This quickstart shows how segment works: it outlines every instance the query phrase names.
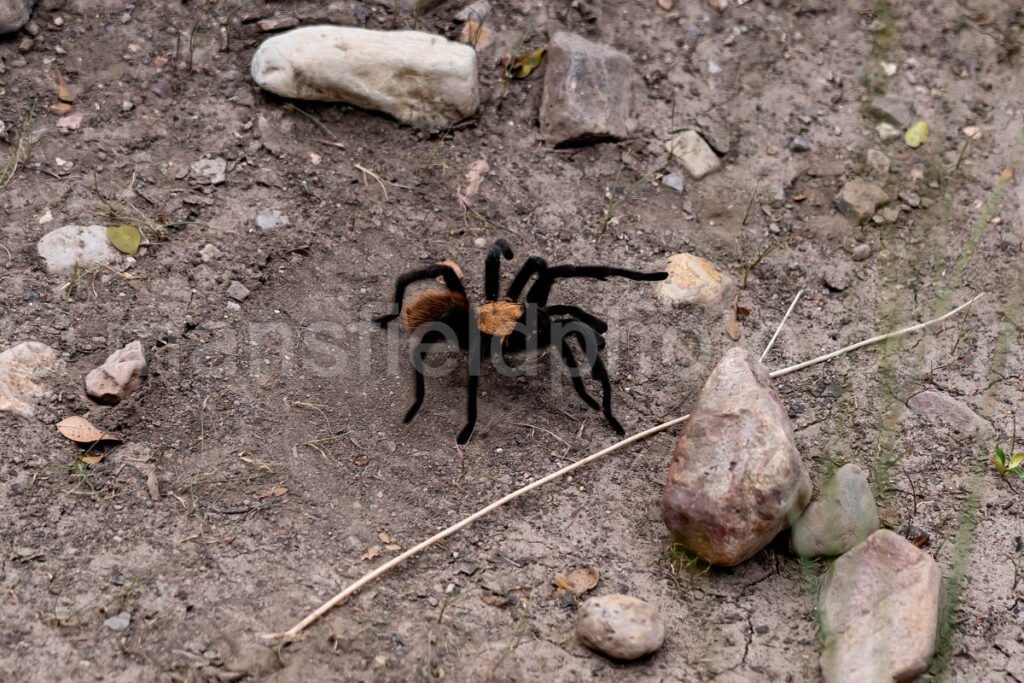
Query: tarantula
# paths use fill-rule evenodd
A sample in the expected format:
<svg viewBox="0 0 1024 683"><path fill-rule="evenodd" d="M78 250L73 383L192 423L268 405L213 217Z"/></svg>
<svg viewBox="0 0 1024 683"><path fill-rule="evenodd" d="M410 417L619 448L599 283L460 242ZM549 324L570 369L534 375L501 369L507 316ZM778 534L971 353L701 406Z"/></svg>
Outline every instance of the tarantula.
<svg viewBox="0 0 1024 683"><path fill-rule="evenodd" d="M458 266L454 262L446 261L402 274L396 281L392 312L373 320L383 328L400 316L410 332L419 332L421 336L411 355L415 374L415 399L403 421L409 423L421 408L425 393L423 362L432 344L444 340L456 342L469 355L467 421L456 442L464 445L473 433L477 417L477 393L483 358L555 346L569 369L575 391L592 408L601 409L610 426L621 435L624 431L611 410L611 382L598 351L606 345L602 334L609 328L606 322L575 305L547 304L552 287L557 279L584 277L603 280L612 275L639 281L655 281L667 279L667 272L642 272L598 265L584 266L563 265L549 266L543 258L529 257L510 285L504 298L499 299L501 257L512 260L513 252L505 239L498 239L488 250L485 260L485 301L475 311L470 305ZM591 376L601 384L603 393L600 405L588 394L581 377L570 339L576 339L591 368ZM442 280L447 289L425 291L403 306L405 291L412 283L435 278ZM530 279L536 277L523 302L519 300Z"/></svg>

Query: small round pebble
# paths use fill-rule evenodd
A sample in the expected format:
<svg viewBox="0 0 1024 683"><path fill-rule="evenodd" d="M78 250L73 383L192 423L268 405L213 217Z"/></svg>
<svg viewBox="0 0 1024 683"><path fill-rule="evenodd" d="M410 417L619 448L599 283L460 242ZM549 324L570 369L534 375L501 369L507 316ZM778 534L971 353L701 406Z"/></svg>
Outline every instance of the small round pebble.
<svg viewBox="0 0 1024 683"><path fill-rule="evenodd" d="M640 599L628 595L614 594L589 599L580 607L577 625L577 636L585 646L610 657L622 660L632 660L656 651L664 643L665 629L660 616L654 607Z"/></svg>

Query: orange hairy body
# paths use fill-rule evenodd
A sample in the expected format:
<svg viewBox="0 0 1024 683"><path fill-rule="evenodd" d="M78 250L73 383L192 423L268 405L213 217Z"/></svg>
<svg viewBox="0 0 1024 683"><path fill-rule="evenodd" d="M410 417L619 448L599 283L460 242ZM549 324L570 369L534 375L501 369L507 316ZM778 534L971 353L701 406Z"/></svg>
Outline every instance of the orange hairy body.
<svg viewBox="0 0 1024 683"><path fill-rule="evenodd" d="M465 295L445 290L429 290L420 294L403 308L402 315L403 322L408 330L412 331L425 324L443 319L450 312L469 307Z"/></svg>
<svg viewBox="0 0 1024 683"><path fill-rule="evenodd" d="M509 336L515 329L516 324L521 317L524 309L522 305L508 301L487 302L480 306L478 312L478 329L484 334L503 338Z"/></svg>

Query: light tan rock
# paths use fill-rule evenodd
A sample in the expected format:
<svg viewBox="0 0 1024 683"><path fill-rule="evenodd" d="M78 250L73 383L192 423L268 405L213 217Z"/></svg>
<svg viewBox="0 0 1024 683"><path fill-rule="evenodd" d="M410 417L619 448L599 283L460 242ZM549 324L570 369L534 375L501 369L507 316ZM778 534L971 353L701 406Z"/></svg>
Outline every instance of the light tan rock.
<svg viewBox="0 0 1024 683"><path fill-rule="evenodd" d="M39 342L30 341L21 343L0 353L0 412L8 412L27 418L32 417L37 403L51 392L44 381L61 370L63 366L63 362L56 351L50 347Z"/></svg>
<svg viewBox="0 0 1024 683"><path fill-rule="evenodd" d="M820 662L824 680L828 683L874 683L880 681L910 681L926 671L934 653L940 600L941 569L931 556L894 532L882 528L835 561L828 570L820 594L821 621L824 641Z"/></svg>
<svg viewBox="0 0 1024 683"><path fill-rule="evenodd" d="M730 349L709 376L676 446L663 497L663 519L679 545L715 565L734 566L754 555L799 516L810 500L811 484L798 453L787 412L764 367L747 350L737 347Z"/></svg>
<svg viewBox="0 0 1024 683"><path fill-rule="evenodd" d="M667 270L670 276L657 286L657 293L660 300L675 307L681 307L691 305L699 305L712 307L721 305L732 297L735 289L735 282L732 277L719 271L707 260L693 254L683 253L669 257Z"/></svg>
<svg viewBox="0 0 1024 683"><path fill-rule="evenodd" d="M858 224L862 223L869 219L878 208L891 201L886 192L876 184L863 178L855 178L844 185L840 192L834 199L834 203L837 209L850 220Z"/></svg>
<svg viewBox="0 0 1024 683"><path fill-rule="evenodd" d="M692 130L686 130L665 143L666 150L679 160L685 169L694 179L698 180L719 169L721 165L720 159L711 147L700 134Z"/></svg>
<svg viewBox="0 0 1024 683"><path fill-rule="evenodd" d="M345 102L362 108L384 112L407 124L425 128L439 128L449 126L474 114L479 104L476 51L470 46L450 41L441 36L417 31L377 31L348 27L321 25L298 28L269 38L261 44L252 58L251 75L260 87L283 97L334 102Z"/></svg>
<svg viewBox="0 0 1024 683"><path fill-rule="evenodd" d="M587 599L580 608L576 628L579 639L586 646L610 657L623 660L633 660L655 651L664 643L665 628L661 617L653 606L635 597L619 594L613 594Z"/></svg>
<svg viewBox="0 0 1024 683"><path fill-rule="evenodd" d="M85 379L86 392L88 396L99 403L113 405L118 403L140 387L148 374L148 364L143 351L141 341L136 340L110 355L103 365L89 372Z"/></svg>

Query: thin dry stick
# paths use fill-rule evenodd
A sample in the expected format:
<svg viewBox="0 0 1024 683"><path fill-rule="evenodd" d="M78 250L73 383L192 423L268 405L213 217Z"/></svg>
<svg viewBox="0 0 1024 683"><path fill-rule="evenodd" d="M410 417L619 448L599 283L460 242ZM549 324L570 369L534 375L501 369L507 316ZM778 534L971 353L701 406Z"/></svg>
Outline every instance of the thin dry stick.
<svg viewBox="0 0 1024 683"><path fill-rule="evenodd" d="M970 306L985 294L981 293L962 305L941 316L925 322L920 323L889 333L873 337L843 348L796 365L771 372L770 376L774 378L789 374L813 365L825 362L839 356L866 346L902 336L920 330L949 318Z"/></svg>
<svg viewBox="0 0 1024 683"><path fill-rule="evenodd" d="M760 357L760 362L763 362L770 351L782 329L803 293L802 289L797 293L779 325L764 350Z"/></svg>
<svg viewBox="0 0 1024 683"><path fill-rule="evenodd" d="M537 488L557 479L626 446L668 429L685 421L690 415L684 415L631 436L564 467L501 498L435 535L420 543L360 578L308 615L288 631L261 635L267 639L293 639L306 628L334 607L380 576L409 558L466 527L491 512ZM919 330L948 318L974 303L983 295L978 295L965 304L938 318L866 340L800 364L781 369L769 374L773 378L785 375L817 363L823 362L866 345L901 336Z"/></svg>
<svg viewBox="0 0 1024 683"><path fill-rule="evenodd" d="M375 179L381 187L384 194L385 200L389 200L389 196L384 182L378 174L358 164L354 164L354 167L359 170L364 174L364 184L365 182L365 175L368 175Z"/></svg>

